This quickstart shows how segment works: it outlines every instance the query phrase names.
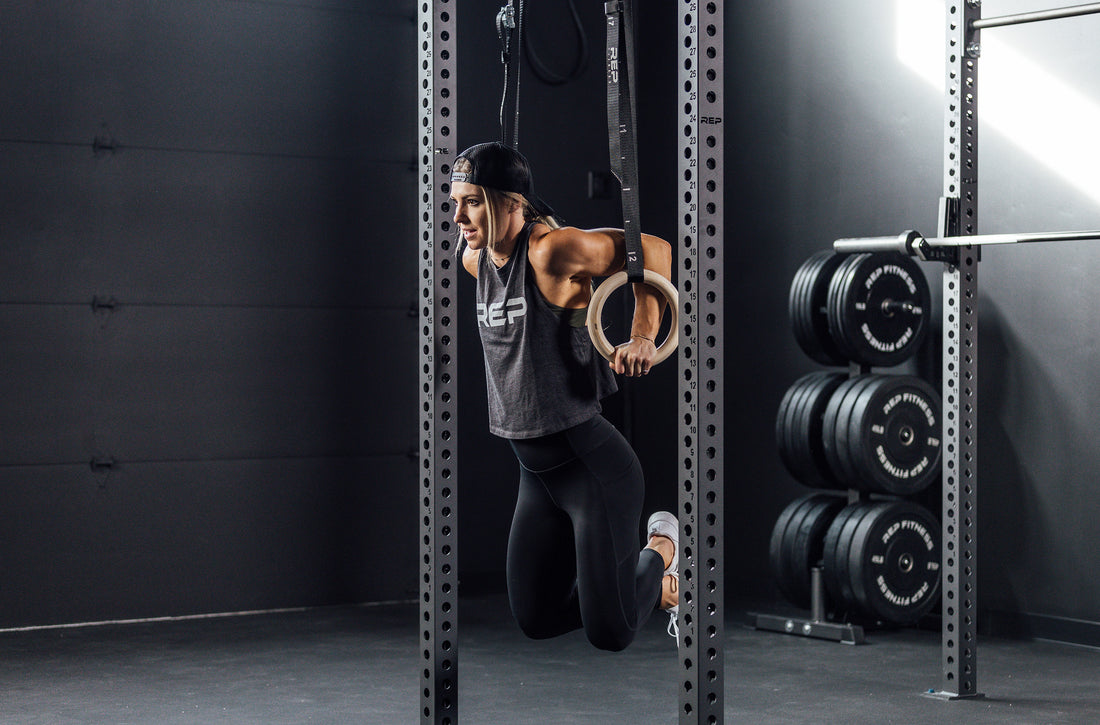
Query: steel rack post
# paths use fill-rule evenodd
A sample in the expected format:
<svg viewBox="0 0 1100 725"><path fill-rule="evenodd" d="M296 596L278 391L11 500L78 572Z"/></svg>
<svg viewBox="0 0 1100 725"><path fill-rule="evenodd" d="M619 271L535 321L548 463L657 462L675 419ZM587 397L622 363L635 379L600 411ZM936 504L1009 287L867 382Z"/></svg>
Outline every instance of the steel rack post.
<svg viewBox="0 0 1100 725"><path fill-rule="evenodd" d="M419 265L421 287L418 300L420 328L420 416L421 430L419 495L421 500L420 545L420 722L453 725L458 721L458 616L457 499L458 495L457 440L457 271L449 196L450 161L454 154L456 107L455 3L450 0L422 0L418 13L421 140L418 148L421 202Z"/></svg>
<svg viewBox="0 0 1100 725"><path fill-rule="evenodd" d="M679 693L679 723L723 723L724 681L723 528L724 485L723 366L723 121L723 1L680 0L679 83L680 126L678 251L680 300L679 391L680 488L678 506L680 530L680 591L678 651L681 670Z"/></svg>
<svg viewBox="0 0 1100 725"><path fill-rule="evenodd" d="M979 246L956 246L957 254L943 265L943 350L942 373L943 424L942 523L943 531L942 594L942 684L937 696L952 699L977 696L977 497L977 306ZM942 237L976 235L978 220L978 48L969 28L980 16L980 0L946 3L946 65L944 182L940 224Z"/></svg>

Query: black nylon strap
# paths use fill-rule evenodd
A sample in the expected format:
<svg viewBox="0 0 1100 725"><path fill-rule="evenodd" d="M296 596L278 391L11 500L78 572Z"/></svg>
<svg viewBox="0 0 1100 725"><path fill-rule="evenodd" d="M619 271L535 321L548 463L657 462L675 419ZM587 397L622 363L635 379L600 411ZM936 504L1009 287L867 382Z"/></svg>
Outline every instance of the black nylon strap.
<svg viewBox="0 0 1100 725"><path fill-rule="evenodd" d="M607 26L607 95L609 152L612 172L621 183L623 222L627 260L626 269L629 281L635 283L644 281L644 255L641 242L636 131L635 122L634 39L631 0L613 0L604 3Z"/></svg>
<svg viewBox="0 0 1100 725"><path fill-rule="evenodd" d="M501 61L504 68L504 83L499 114L499 121L501 129L501 142L518 149L519 145L519 95L521 68L522 42L524 15L524 1L519 0L518 18L512 0L508 0L507 4L501 8L496 17L496 26L498 37L501 43ZM509 98L513 111L511 140L508 133L508 122ZM515 51L513 54L511 44L513 33L515 37Z"/></svg>

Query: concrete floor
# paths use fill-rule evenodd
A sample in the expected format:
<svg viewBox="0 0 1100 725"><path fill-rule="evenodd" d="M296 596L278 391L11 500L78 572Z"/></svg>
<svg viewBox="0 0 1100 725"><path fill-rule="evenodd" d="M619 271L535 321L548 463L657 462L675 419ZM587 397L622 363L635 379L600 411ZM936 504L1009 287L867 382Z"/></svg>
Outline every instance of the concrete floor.
<svg viewBox="0 0 1100 725"><path fill-rule="evenodd" d="M378 606L329 608L246 616L0 633L0 723L157 723L366 723L386 725L418 722L418 613L414 603ZM1100 651L1055 643L984 639L979 642L979 687L985 699L947 703L921 694L939 686L939 632L910 630L868 633L868 644L856 647L747 629L733 615L726 631L726 723L1100 723ZM664 633L665 617L654 617L628 651L615 654L594 651L579 633L540 643L524 639L511 621L503 596L485 596L461 601L459 722L481 725L587 723L635 725L676 722L678 670L674 641Z"/></svg>

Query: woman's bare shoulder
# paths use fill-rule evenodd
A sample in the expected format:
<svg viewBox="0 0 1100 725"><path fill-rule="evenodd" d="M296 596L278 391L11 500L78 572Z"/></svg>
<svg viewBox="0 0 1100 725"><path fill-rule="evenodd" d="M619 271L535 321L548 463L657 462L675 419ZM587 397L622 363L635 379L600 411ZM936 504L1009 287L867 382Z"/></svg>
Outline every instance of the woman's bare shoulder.
<svg viewBox="0 0 1100 725"><path fill-rule="evenodd" d="M595 274L604 274L607 268L614 265L621 245L617 244L616 229L582 229L575 227L563 227L553 230L541 224L541 230L532 230L531 252L543 261L549 271L567 275L580 273Z"/></svg>

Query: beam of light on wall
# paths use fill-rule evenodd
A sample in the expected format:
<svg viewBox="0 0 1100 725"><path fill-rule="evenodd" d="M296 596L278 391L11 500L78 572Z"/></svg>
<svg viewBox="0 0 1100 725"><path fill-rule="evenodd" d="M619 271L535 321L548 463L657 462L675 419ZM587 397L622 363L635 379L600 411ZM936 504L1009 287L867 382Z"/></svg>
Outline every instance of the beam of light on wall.
<svg viewBox="0 0 1100 725"><path fill-rule="evenodd" d="M982 54L978 74L979 116L981 127L995 129L1037 161L1093 200L1100 203L1100 145L1093 140L1100 126L1100 104L1078 91L996 37L999 29L985 29L981 35ZM945 78L945 9L943 3L932 0L896 0L896 43L898 60L943 94Z"/></svg>

